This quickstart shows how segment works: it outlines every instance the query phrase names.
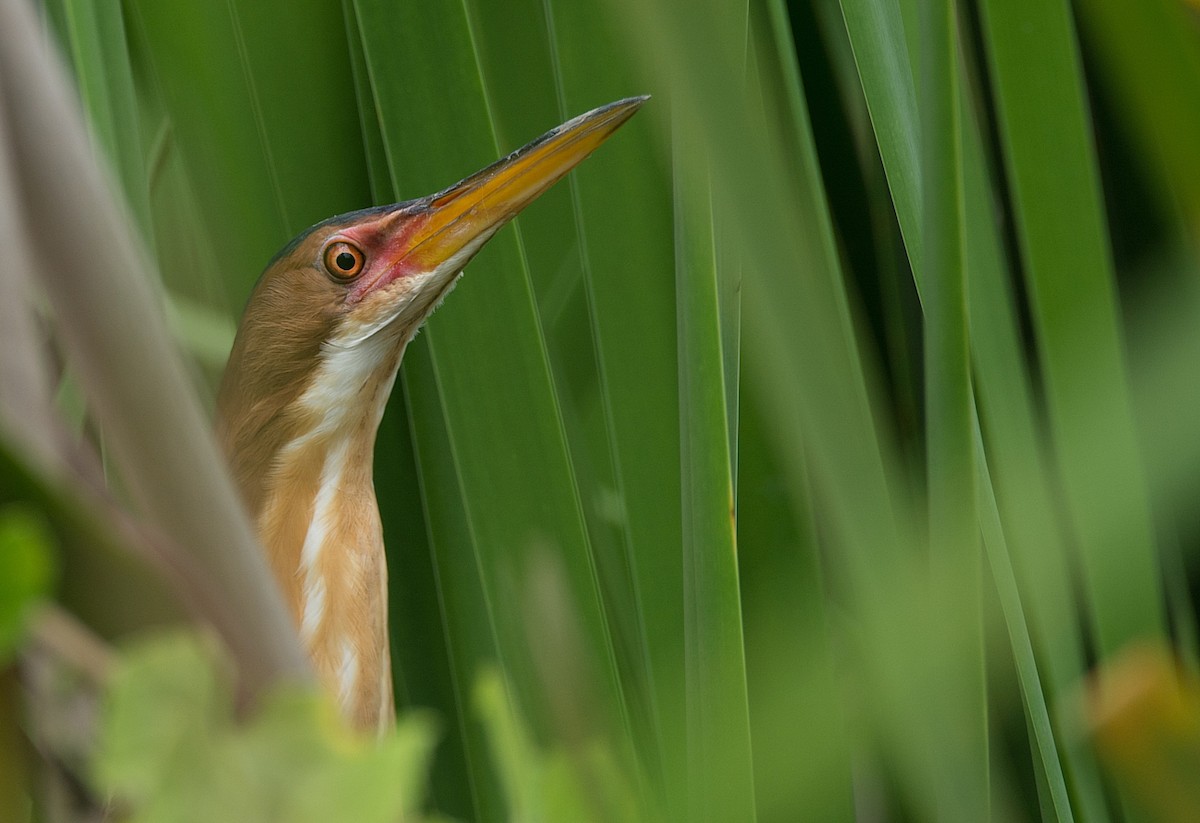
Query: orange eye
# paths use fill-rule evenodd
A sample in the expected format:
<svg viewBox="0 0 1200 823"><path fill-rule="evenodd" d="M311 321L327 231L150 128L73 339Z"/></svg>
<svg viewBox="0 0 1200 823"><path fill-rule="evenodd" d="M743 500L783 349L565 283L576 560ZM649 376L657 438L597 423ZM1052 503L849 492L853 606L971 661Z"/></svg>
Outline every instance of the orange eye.
<svg viewBox="0 0 1200 823"><path fill-rule="evenodd" d="M341 280L348 280L354 278L362 271L364 264L364 255L356 246L343 241L330 244L324 252L324 264L331 275L335 278Z"/></svg>

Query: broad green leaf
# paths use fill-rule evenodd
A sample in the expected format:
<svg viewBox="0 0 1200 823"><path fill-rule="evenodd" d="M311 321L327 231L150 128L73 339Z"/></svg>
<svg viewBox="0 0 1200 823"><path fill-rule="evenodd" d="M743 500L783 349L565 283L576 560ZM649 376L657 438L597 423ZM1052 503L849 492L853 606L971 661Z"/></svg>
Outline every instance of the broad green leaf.
<svg viewBox="0 0 1200 823"><path fill-rule="evenodd" d="M1110 249L1101 200L1075 37L1069 10L1065 3L983 3L983 13L1008 178L1045 377L1047 403L1067 509L1078 541L1089 610L1101 656L1111 655L1128 641L1161 636L1164 630L1163 600L1144 478L1133 427Z"/></svg>
<svg viewBox="0 0 1200 823"><path fill-rule="evenodd" d="M785 821L797 818L828 821L855 820L850 761L851 744L846 706L839 689L827 599L829 590L823 581L817 533L817 512L810 488L789 495L781 482L785 463L794 464L803 456L781 454L765 431L757 397L747 393L743 399L739 436L740 471L737 534L755 786L756 812L761 821Z"/></svg>
<svg viewBox="0 0 1200 823"><path fill-rule="evenodd" d="M458 793L462 793L464 779L478 820L503 820L498 784L481 728L471 717L471 689L480 669L499 660L494 618L477 559L476 548L444 422L439 395L435 392L415 393L409 390L410 383L436 387L428 352L418 347L410 347L404 370L406 405L421 487L421 498L437 589L437 593L451 675L452 693L441 697L440 705L448 707L443 721L457 729L466 764L466 772L459 777ZM410 657L406 653L396 657L401 664Z"/></svg>
<svg viewBox="0 0 1200 823"><path fill-rule="evenodd" d="M418 815L423 805L428 766L436 736L434 721L423 713L402 714L395 729L379 741L355 738L343 729L331 704L307 692L282 690L274 695L244 734L230 741L229 756L249 770L263 790L262 812L282 821L356 821L386 823Z"/></svg>
<svg viewBox="0 0 1200 823"><path fill-rule="evenodd" d="M99 785L117 791L135 805L164 802L173 774L197 774L213 761L220 728L232 722L231 692L212 667L213 651L187 636L174 636L148 642L140 648L125 653L109 684L99 749L95 762L95 775Z"/></svg>
<svg viewBox="0 0 1200 823"><path fill-rule="evenodd" d="M479 565L476 542L471 528L441 410L438 394L411 398L408 408L409 430L412 436L433 575L445 649L450 667L451 693L440 693L437 705L455 719L465 757L470 769L468 780L477 814L485 820L497 807L495 776L487 760L479 726L468 716L471 682L482 666L494 663L499 655L494 615ZM407 396L409 382L430 381L422 385L436 385L427 352L418 351L411 355L406 367L405 390ZM425 664L410 647L397 657L398 663L411 662L407 669ZM397 632L400 638L431 630L430 622L421 622ZM399 620L404 618L410 607L399 607ZM450 792L461 794L461 785Z"/></svg>

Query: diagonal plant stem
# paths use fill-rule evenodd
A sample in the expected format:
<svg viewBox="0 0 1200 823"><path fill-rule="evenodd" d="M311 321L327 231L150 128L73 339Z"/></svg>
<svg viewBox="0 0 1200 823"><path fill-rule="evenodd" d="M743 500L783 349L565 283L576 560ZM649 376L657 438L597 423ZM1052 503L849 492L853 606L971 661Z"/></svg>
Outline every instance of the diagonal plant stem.
<svg viewBox="0 0 1200 823"><path fill-rule="evenodd" d="M161 546L179 546L185 556L165 565L186 569L189 582L220 598L205 610L222 632L250 695L281 677L306 678L308 671L287 614L270 577L164 323L160 298L147 285L152 282L123 210L114 201L93 156L61 66L45 51L37 22L27 2L0 0L0 119L12 147L17 197L64 345L72 357L141 516L168 539Z"/></svg>
<svg viewBox="0 0 1200 823"><path fill-rule="evenodd" d="M57 473L63 461L61 446L52 427L47 425L53 406L46 353L39 344L30 292L30 271L35 262L14 200L0 199L0 247L6 249L10 262L0 280L0 327L3 331L3 343L0 347L0 384L6 388L0 394L0 436L6 437L19 447L25 459L35 463L44 471ZM0 119L0 193L15 191L16 183L13 156ZM4 108L3 95L0 93L0 113Z"/></svg>

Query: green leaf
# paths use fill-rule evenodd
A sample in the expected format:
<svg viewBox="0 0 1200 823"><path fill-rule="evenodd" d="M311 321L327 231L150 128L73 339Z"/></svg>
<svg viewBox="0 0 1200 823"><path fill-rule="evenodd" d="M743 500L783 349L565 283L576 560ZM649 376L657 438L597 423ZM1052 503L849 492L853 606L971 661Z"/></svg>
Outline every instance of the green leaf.
<svg viewBox="0 0 1200 823"><path fill-rule="evenodd" d="M284 690L276 693L242 738L231 741L231 752L270 794L264 793L263 811L282 821L361 821L365 823L388 823L420 813L425 792L426 774L436 738L436 725L427 714L415 713L400 716L396 730L375 741L353 737L342 727L332 705L308 692Z"/></svg>
<svg viewBox="0 0 1200 823"><path fill-rule="evenodd" d="M1060 761L1050 714L1045 697L1023 604L1013 568L991 483L980 483L977 490L981 532L1001 607L1008 626L1015 664L1025 702L1035 749L1054 812L1060 822L1074 819L1065 777ZM980 433L976 429L978 466L986 478L987 466Z"/></svg>
<svg viewBox="0 0 1200 823"><path fill-rule="evenodd" d="M782 454L765 431L757 397L749 392L743 399L739 433L740 468L737 543L742 597L751 735L753 745L756 810L761 820L809 819L831 821L855 821L849 728L836 673L826 586L822 578L815 505L810 488L788 495L780 485L785 463L795 465L803 456Z"/></svg>
<svg viewBox="0 0 1200 823"><path fill-rule="evenodd" d="M902 235L914 271L920 271L922 255L921 229L922 221L919 162L920 136L913 62L903 34L908 30L910 38L919 36L919 29L905 26L899 3L894 0L842 0L841 5L882 162L886 173Z"/></svg>
<svg viewBox="0 0 1200 823"><path fill-rule="evenodd" d="M93 771L100 786L130 806L137 822L227 820L386 823L419 814L423 804L426 778L435 738L434 722L423 714L401 716L396 729L375 740L359 736L343 726L334 706L322 695L287 684L268 694L256 715L244 724L235 723L226 676L214 670L215 650L190 633L173 633L142 641L124 652L107 690L100 740Z"/></svg>
<svg viewBox="0 0 1200 823"><path fill-rule="evenodd" d="M1110 251L1072 19L1065 3L984 2L983 13L1007 171L1039 345L1046 376L1047 401L1067 510L1078 541L1089 610L1101 656L1110 655L1130 640L1161 636L1165 629L1164 607L1141 459L1133 427Z"/></svg>
<svg viewBox="0 0 1200 823"><path fill-rule="evenodd" d="M958 8L954 0L932 0L923 6L921 74L921 170L925 353L927 470L930 546L935 580L952 580L938 609L958 616L952 631L962 631L970 640L958 645L941 638L942 668L957 667L957 676L939 682L947 688L930 696L940 718L960 731L941 747L939 801L942 812L956 819L986 819L990 806L987 700L983 632L981 553L975 491L976 473L972 435L974 418L968 344L967 272L957 40Z"/></svg>
<svg viewBox="0 0 1200 823"><path fill-rule="evenodd" d="M985 429L996 493L1034 641L1043 662L1041 687L1057 713L1058 700L1074 687L1084 670L1083 640L1073 604L1075 598L1063 539L1056 521L1058 502L1050 483L1048 457L1038 429L1040 423L1018 323L1018 307L997 227L999 220L978 119L984 116L964 98L962 115L966 252L973 376ZM918 169L915 83L909 66L916 58L910 54L902 70L893 70L893 62L906 52L900 7L890 0L842 0L845 20L896 212L915 275L922 275L920 192L916 185ZM1077 799L1092 818L1104 814L1104 801L1091 755L1069 742L1063 749L1078 790Z"/></svg>
<svg viewBox="0 0 1200 823"><path fill-rule="evenodd" d="M155 79L171 121L172 136L184 161L202 211L203 224L234 305L241 305L264 265L281 246L303 228L329 216L362 207L370 198L340 4L328 2L295 7L281 2L237 2L176 6L132 0L131 7L141 35L137 42L148 50ZM169 270L173 261L164 260L161 267Z"/></svg>
<svg viewBox="0 0 1200 823"><path fill-rule="evenodd" d="M685 689L687 710L688 816L697 820L753 819L755 813L741 608L734 531L733 483L728 450L712 446L729 442L712 204L704 155L687 136L686 126L674 129L676 241L676 281L678 330L683 534Z"/></svg>
<svg viewBox="0 0 1200 823"><path fill-rule="evenodd" d="M136 805L165 802L161 797L171 790L171 782L195 779L214 759L220 728L232 723L231 694L212 668L213 652L188 635L173 635L150 641L124 653L108 685L99 751L95 763L95 776L100 785L117 792Z"/></svg>
<svg viewBox="0 0 1200 823"><path fill-rule="evenodd" d="M237 329L229 317L189 298L173 294L168 296L167 309L167 320L176 338L200 363L217 368L223 367L228 358Z"/></svg>
<svg viewBox="0 0 1200 823"><path fill-rule="evenodd" d="M503 681L496 669L489 668L481 672L475 684L473 707L486 728L494 760L508 798L508 820L530 823L552 823L569 820L584 823L614 820L635 822L641 818L637 795L609 749L601 740L579 741L568 750L557 747L542 749L535 742L524 719L513 707Z"/></svg>
<svg viewBox="0 0 1200 823"><path fill-rule="evenodd" d="M728 217L731 236L737 240L745 266L745 293L743 382L760 400L771 448L782 456L779 482L803 512L807 502L806 468L820 485L829 529L831 573L855 591L865 575L877 575L897 546L901 514L890 490L894 453L886 432L877 430L868 390L870 379L861 361L804 103L794 72L782 94L777 74L762 91L767 103L766 117L756 120L739 83L730 81L730 46L721 14L699 14L666 3L629 3L620 5L626 27L643 60L670 89L679 118L673 127L697 136L711 160L714 209ZM790 761L808 779L807 767L820 768L840 796L848 784L849 762L827 769L798 756ZM829 700L834 696L818 675L804 699ZM820 641L804 646L814 653L816 670L824 672ZM836 718L841 710L823 702L824 717ZM812 807L836 807L836 801L813 798ZM837 721L819 727L822 733L837 735ZM766 750L763 759L790 755ZM755 502L741 499L741 509Z"/></svg>
<svg viewBox="0 0 1200 823"><path fill-rule="evenodd" d="M1200 155L1194 150L1200 139L1200 100L1194 92L1200 82L1200 43L1195 35L1195 8L1172 0L1148 0L1131 5L1116 0L1084 0L1076 9L1084 30L1097 49L1100 64L1125 110L1122 126L1136 132L1159 175L1160 185L1181 203L1191 223L1187 228L1194 234L1200 224Z"/></svg>
<svg viewBox="0 0 1200 823"><path fill-rule="evenodd" d="M62 6L58 14L51 17L61 22L63 38L69 46L77 83L92 134L106 155L122 186L127 202L145 239L152 238L148 183L138 126L138 107L121 4L99 0L54 0Z"/></svg>
<svg viewBox="0 0 1200 823"><path fill-rule="evenodd" d="M620 729L624 712L609 633L600 603L596 572L531 283L530 267L518 231L506 229L497 234L469 267L463 282L409 349L405 359L429 357L431 383L405 367L406 386L412 397L432 394L438 397L491 620L503 666L523 704L540 705L548 691L563 687L538 675L533 651L548 648L538 635L550 623L529 613L538 602L534 586L544 556L557 564L555 574L564 587L563 612L554 617L579 630L579 642L570 649L590 689L588 714L605 728ZM401 196L418 196L434 192L489 163L512 145L500 147L467 10L448 1L409 7L362 0L356 4L368 67L394 181ZM439 51L436 62L420 57L427 47Z"/></svg>
<svg viewBox="0 0 1200 823"><path fill-rule="evenodd" d="M534 73L552 107L541 116L561 120L602 103L636 94L654 94L642 111L549 197L555 198L519 218L559 398L633 729L655 781L683 765L683 706L676 694L682 679L683 603L675 299L669 175L653 139L653 121L664 117L669 104L656 81L627 58L628 46L609 18L604 2L526 2L526 14L514 13L512 5L477 2L483 54L493 112L504 132L524 121L527 133L538 131L529 103L530 83L517 82L516 72ZM538 61L508 61L508 48L545 57Z"/></svg>
<svg viewBox="0 0 1200 823"><path fill-rule="evenodd" d="M10 660L23 638L31 611L37 600L49 595L55 576L55 567L51 535L43 519L33 509L17 504L10 504L0 508L0 668Z"/></svg>

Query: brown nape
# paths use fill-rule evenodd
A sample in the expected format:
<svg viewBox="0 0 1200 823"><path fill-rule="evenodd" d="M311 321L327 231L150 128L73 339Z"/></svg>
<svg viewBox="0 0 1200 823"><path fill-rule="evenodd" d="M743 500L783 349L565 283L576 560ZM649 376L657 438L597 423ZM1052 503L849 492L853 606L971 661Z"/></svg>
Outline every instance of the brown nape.
<svg viewBox="0 0 1200 823"><path fill-rule="evenodd" d="M216 432L249 514L256 516L263 502L262 479L280 449L294 438L305 421L284 413L305 390L317 365L320 346L330 335L341 312L343 289L316 268L323 235L317 233L306 238L268 268L254 290L241 323L219 391L216 412Z"/></svg>

